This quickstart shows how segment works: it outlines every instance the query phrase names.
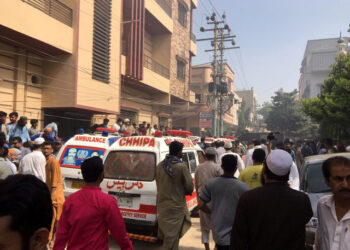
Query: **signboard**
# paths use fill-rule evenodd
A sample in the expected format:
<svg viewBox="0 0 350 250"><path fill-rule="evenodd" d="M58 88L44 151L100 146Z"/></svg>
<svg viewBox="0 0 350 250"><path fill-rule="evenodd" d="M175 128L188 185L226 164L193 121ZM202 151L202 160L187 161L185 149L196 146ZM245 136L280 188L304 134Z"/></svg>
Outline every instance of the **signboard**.
<svg viewBox="0 0 350 250"><path fill-rule="evenodd" d="M202 128L211 128L212 126L212 113L210 112L200 112L199 115L199 127Z"/></svg>

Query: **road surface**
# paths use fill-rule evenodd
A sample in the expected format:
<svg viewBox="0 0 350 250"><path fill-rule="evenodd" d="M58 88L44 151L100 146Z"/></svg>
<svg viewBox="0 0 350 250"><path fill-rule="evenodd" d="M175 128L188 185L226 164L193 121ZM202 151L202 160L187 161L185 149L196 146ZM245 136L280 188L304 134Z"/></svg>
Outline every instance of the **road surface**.
<svg viewBox="0 0 350 250"><path fill-rule="evenodd" d="M203 250L204 246L201 242L201 233L200 229L199 218L191 218L192 222L192 226L190 229L180 241L180 245L179 249L182 250ZM135 250L161 250L161 245L159 244L155 244L149 243L133 240L133 246ZM120 249L118 245L116 244L112 238L110 238L110 249L113 250L118 250ZM210 246L212 250L214 247L214 243L212 239L211 238Z"/></svg>

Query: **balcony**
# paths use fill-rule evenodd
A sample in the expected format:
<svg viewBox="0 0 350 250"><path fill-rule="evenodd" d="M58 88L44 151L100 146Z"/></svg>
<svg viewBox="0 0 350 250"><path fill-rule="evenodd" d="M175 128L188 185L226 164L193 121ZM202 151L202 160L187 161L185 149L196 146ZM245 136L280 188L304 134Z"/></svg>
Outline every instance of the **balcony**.
<svg viewBox="0 0 350 250"><path fill-rule="evenodd" d="M172 13L172 9L171 5L166 1L168 0L146 0L145 2L146 16L146 27L147 25L151 27L155 25L162 26L163 26L167 33L173 33L173 24Z"/></svg>
<svg viewBox="0 0 350 250"><path fill-rule="evenodd" d="M73 19L73 10L62 3L56 0L21 0L24 2L34 7L48 15L65 24L71 27L72 27Z"/></svg>
<svg viewBox="0 0 350 250"><path fill-rule="evenodd" d="M20 42L22 44L26 44L31 47L52 55L65 54L73 54L73 47L74 31L72 26L73 20L73 10L57 1L49 0L7 0L5 1L1 1L0 16L0 28L2 28L0 33L16 42Z"/></svg>
<svg viewBox="0 0 350 250"><path fill-rule="evenodd" d="M166 0L155 0L160 6L168 15L170 17L172 17L172 9L171 2L169 2Z"/></svg>
<svg viewBox="0 0 350 250"><path fill-rule="evenodd" d="M170 79L170 70L159 63L155 61L155 60L150 57L146 55L145 56L144 67L145 67L162 76L168 79Z"/></svg>

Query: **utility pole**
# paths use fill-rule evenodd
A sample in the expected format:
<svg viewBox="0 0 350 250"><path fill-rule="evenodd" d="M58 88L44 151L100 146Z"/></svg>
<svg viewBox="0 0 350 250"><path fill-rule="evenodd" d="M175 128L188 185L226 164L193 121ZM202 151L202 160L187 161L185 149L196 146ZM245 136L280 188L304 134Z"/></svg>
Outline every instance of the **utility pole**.
<svg viewBox="0 0 350 250"><path fill-rule="evenodd" d="M209 84L209 90L210 94L207 101L208 106L211 108L213 116L212 119L212 124L213 136L217 136L217 119L218 107L219 109L219 136L223 136L223 117L225 112L227 112L227 107L225 111L224 103L231 103L228 99L232 99L233 104L233 94L229 94L227 86L225 71L224 56L224 50L231 49L240 48L236 47L225 48L224 42L231 41L233 46L235 43L234 39L235 35L230 36L230 29L225 20L227 15L223 14L222 16L222 20L217 20L214 12L211 17L207 16L207 25L214 25L214 28L210 29L206 29L202 27L200 28L200 32L213 31L214 35L212 38L197 39L197 41L211 41L211 46L215 48L209 50L205 50L205 52L214 52L212 65L213 69L213 75L212 73L213 82ZM219 67L217 57L218 59L218 48L220 51L220 69ZM228 33L224 34L226 30ZM230 108L233 106L231 104Z"/></svg>

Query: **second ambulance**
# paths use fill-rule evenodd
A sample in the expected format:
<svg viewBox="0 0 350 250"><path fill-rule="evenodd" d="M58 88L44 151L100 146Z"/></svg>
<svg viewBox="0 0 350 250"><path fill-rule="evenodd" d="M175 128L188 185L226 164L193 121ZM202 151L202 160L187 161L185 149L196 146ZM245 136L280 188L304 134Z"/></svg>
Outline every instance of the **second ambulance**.
<svg viewBox="0 0 350 250"><path fill-rule="evenodd" d="M175 137L132 136L134 137L122 137L108 149L104 158L104 172L105 178L101 185L103 191L113 196L117 199L119 207L124 218L128 232L132 232L135 235L143 235L139 239L151 241L156 240L157 230L157 189L155 179L156 166L163 160L169 152L169 144L175 140L184 144L183 153L183 161L187 164L193 178L196 166L204 159L202 149L197 145L193 144L190 139ZM197 205L196 192L186 198L187 205L190 211L194 209Z"/></svg>

